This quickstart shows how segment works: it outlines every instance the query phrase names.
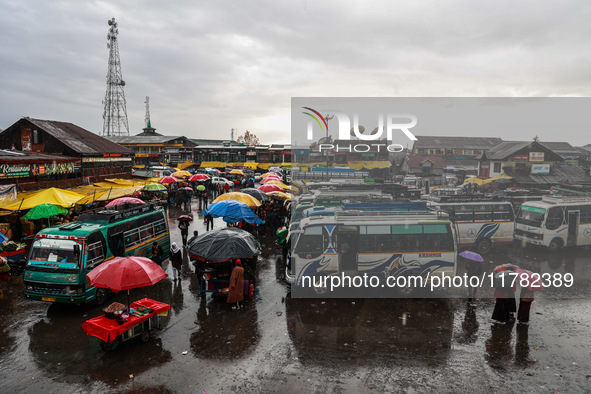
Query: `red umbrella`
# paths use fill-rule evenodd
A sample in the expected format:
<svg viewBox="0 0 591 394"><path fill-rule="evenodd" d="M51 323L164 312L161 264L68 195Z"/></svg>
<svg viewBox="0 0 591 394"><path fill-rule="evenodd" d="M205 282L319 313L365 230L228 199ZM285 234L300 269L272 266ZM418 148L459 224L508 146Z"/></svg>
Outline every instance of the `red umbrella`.
<svg viewBox="0 0 591 394"><path fill-rule="evenodd" d="M505 263L507 264L502 264L498 266L496 266L493 270L494 273L496 273L508 270L511 271L516 271L519 267L510 263Z"/></svg>
<svg viewBox="0 0 591 394"><path fill-rule="evenodd" d="M194 175L189 178L189 181L194 182L198 181L202 181L210 179L210 177L206 174L199 173Z"/></svg>
<svg viewBox="0 0 591 394"><path fill-rule="evenodd" d="M157 182L161 184L168 183L173 183L178 182L178 179L172 176L166 176L162 178Z"/></svg>
<svg viewBox="0 0 591 394"><path fill-rule="evenodd" d="M532 291L543 291L544 289L543 282L540 274L528 270L517 268L516 271L519 274L518 279L520 282L520 284L527 283L527 288Z"/></svg>
<svg viewBox="0 0 591 394"><path fill-rule="evenodd" d="M138 198L132 197L123 197L112 200L104 207L109 208L126 204L144 204L146 203L142 200Z"/></svg>
<svg viewBox="0 0 591 394"><path fill-rule="evenodd" d="M101 264L88 273L86 277L89 284L96 287L107 288L115 292L124 290L128 290L128 306L129 304L129 290L152 285L169 276L164 272L160 266L148 258L142 257L128 256L130 257L116 257L109 261Z"/></svg>
<svg viewBox="0 0 591 394"><path fill-rule="evenodd" d="M258 189L266 193L274 191L279 191L283 192L284 191L280 186L272 184L268 184L270 185L263 185L258 187Z"/></svg>

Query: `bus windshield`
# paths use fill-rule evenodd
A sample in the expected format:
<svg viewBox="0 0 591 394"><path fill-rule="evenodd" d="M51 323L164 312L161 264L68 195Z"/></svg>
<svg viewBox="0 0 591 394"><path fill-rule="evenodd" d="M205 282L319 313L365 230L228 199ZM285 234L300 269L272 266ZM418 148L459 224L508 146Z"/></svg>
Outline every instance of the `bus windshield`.
<svg viewBox="0 0 591 394"><path fill-rule="evenodd" d="M542 227L542 225L546 211L544 208L531 207L527 206L522 206L516 219L517 223L535 227Z"/></svg>
<svg viewBox="0 0 591 394"><path fill-rule="evenodd" d="M29 258L29 266L32 262L55 263L65 263L70 264L69 268L80 267L80 249L79 245L76 241L64 239L39 239L33 243Z"/></svg>

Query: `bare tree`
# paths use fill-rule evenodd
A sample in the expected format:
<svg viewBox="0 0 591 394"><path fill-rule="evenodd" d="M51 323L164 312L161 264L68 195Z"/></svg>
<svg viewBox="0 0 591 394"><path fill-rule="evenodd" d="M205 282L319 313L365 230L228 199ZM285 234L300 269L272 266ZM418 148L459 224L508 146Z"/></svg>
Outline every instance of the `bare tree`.
<svg viewBox="0 0 591 394"><path fill-rule="evenodd" d="M236 141L239 143L246 145L252 146L259 145L260 143L258 138L255 134L250 132L246 130L243 136L239 136Z"/></svg>

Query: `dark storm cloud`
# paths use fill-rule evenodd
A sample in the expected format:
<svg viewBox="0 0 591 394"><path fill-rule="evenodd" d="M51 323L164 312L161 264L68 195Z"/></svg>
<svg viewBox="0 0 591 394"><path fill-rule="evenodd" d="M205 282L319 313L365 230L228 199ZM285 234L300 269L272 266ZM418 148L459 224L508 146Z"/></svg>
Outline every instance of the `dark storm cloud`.
<svg viewBox="0 0 591 394"><path fill-rule="evenodd" d="M1 63L0 74L3 94L0 100L0 127L5 128L23 116L71 121L93 131L101 132L107 67L107 20L114 16L119 24L119 45L131 135L142 131L145 96L150 96L152 123L161 133L206 138L229 138L231 128L254 131L265 142L289 140L290 97L295 96L542 96L590 94L591 4L581 1L496 2L492 3L464 1L418 2L218 1L214 2L102 1L4 1L0 6ZM564 137L572 143L587 143L580 133Z"/></svg>

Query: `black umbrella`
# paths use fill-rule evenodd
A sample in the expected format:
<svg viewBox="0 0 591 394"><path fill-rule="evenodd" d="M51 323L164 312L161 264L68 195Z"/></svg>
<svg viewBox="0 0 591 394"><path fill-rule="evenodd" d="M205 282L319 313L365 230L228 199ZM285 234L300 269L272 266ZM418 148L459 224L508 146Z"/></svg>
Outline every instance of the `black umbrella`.
<svg viewBox="0 0 591 394"><path fill-rule="evenodd" d="M217 262L240 258L249 258L261 253L261 246L258 240L251 234L244 230L234 227L225 227L216 229L201 235L188 246L188 252L190 257L194 259L205 260L213 262Z"/></svg>
<svg viewBox="0 0 591 394"><path fill-rule="evenodd" d="M252 188L243 188L245 189L240 189L240 192L243 193L248 194L254 197L260 201L262 202L264 201L268 201L269 199L269 195L268 197L265 193L258 189Z"/></svg>

